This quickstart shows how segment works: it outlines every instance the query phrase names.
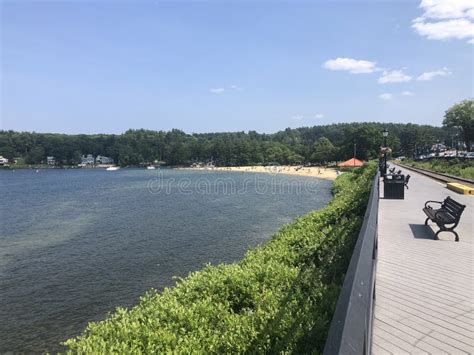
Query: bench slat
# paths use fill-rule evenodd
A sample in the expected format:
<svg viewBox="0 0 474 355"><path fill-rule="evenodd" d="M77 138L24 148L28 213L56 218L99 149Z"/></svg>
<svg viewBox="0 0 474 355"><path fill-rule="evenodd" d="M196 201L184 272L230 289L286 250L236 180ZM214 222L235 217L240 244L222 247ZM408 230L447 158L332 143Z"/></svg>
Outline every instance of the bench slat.
<svg viewBox="0 0 474 355"><path fill-rule="evenodd" d="M465 207L465 206L457 202L450 197L448 196L443 203L443 204L445 207L454 211L462 211Z"/></svg>

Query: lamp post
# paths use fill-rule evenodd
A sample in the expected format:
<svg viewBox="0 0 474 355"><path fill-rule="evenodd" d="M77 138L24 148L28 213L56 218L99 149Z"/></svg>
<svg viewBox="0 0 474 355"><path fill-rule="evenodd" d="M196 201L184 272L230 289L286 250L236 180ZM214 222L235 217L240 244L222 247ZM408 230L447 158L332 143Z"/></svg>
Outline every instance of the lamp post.
<svg viewBox="0 0 474 355"><path fill-rule="evenodd" d="M455 143L456 159L458 156L459 140L459 135L457 134L456 133L455 138L456 139Z"/></svg>
<svg viewBox="0 0 474 355"><path fill-rule="evenodd" d="M386 151L387 145L387 141L388 131L385 127L384 130L383 129L382 134L384 138L384 158L382 175L385 176L387 172L387 149Z"/></svg>

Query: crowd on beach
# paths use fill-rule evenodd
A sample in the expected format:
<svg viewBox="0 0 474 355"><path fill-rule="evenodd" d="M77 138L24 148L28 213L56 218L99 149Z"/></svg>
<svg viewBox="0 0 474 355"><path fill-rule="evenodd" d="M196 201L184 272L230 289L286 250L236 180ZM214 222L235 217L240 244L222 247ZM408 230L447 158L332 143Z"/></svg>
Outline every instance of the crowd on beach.
<svg viewBox="0 0 474 355"><path fill-rule="evenodd" d="M329 179L333 180L338 176L338 172L336 169L324 167L325 166L308 167L300 165L296 166L280 165L275 166L252 166L230 167L217 167L213 166L197 167L192 167L188 169L197 170L205 170L222 171L245 172L265 173L276 174L282 174L317 177L325 179Z"/></svg>

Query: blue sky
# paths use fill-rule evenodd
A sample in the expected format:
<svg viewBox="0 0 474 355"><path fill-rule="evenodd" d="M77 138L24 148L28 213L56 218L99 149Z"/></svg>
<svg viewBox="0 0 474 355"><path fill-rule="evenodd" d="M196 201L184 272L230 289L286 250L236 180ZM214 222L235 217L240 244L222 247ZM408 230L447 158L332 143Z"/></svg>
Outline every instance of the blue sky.
<svg viewBox="0 0 474 355"><path fill-rule="evenodd" d="M270 133L290 127L310 126L320 124L360 121L396 122L440 125L445 111L454 103L473 96L474 0L423 0L411 1L219 2L96 1L1 2L1 115L0 128L42 132L89 133L120 133L129 128L144 128L157 130L182 129L187 132L256 131Z"/></svg>

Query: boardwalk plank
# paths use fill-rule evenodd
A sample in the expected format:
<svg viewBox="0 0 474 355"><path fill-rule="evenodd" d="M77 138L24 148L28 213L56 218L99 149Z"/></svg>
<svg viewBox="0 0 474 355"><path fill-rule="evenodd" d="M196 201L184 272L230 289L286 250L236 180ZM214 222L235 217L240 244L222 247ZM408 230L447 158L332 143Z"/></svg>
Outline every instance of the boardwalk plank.
<svg viewBox="0 0 474 355"><path fill-rule="evenodd" d="M372 345L372 350L373 354L382 355L391 355L392 353L386 350L374 342Z"/></svg>
<svg viewBox="0 0 474 355"><path fill-rule="evenodd" d="M464 341L471 343L474 342L474 339L471 338L472 332L468 325L465 323L459 322L457 319L445 316L436 312L432 311L409 302L407 302L393 296L394 295L388 296L385 293L384 296L389 298L391 306L396 307L396 308L420 319L422 319L435 325L437 329L443 328L447 331L455 333L455 338L461 338L465 337Z"/></svg>
<svg viewBox="0 0 474 355"><path fill-rule="evenodd" d="M428 311L435 311L441 315L449 317L457 320L464 324L465 322L456 317L463 315L463 311L459 309L453 309L447 306L444 308L442 302L432 301L423 296L420 296L416 294L405 293L403 289L399 288L393 287L388 286L382 283L379 283L378 287L380 287L380 293L386 295L389 299L394 298L402 300L413 304L422 307ZM467 323L468 326L471 324Z"/></svg>
<svg viewBox="0 0 474 355"><path fill-rule="evenodd" d="M375 343L387 351L394 354L408 354L410 353L400 348L386 339L377 334L374 333L373 337L374 339L374 343Z"/></svg>
<svg viewBox="0 0 474 355"><path fill-rule="evenodd" d="M377 334L381 338L389 342L404 352L411 354L427 354L429 353L415 346L402 338L396 336L382 326L380 326L375 330L374 334Z"/></svg>
<svg viewBox="0 0 474 355"><path fill-rule="evenodd" d="M405 344L409 345L409 352L431 353L435 352L439 353L442 352L440 349L425 342L419 339L413 335L413 332L409 333L401 330L397 324L397 327L386 322L379 318L381 320L377 329L377 331L382 330L386 332L392 336L397 338L400 340L405 342ZM424 338L424 335L420 336ZM407 348L403 347L405 350Z"/></svg>
<svg viewBox="0 0 474 355"><path fill-rule="evenodd" d="M378 271L380 275L379 280L382 286L400 293L415 297L417 296L423 298L428 302L439 304L451 309L457 315L470 311L472 308L463 303L467 299L454 298L456 293L453 290L453 295L438 293L430 287L412 282L408 282L404 277L387 274L386 272Z"/></svg>
<svg viewBox="0 0 474 355"><path fill-rule="evenodd" d="M393 313L388 312L383 310L379 310L377 317L377 322L383 322L389 325L394 329L398 331L409 335L405 336L409 339L414 336L413 344L416 346L419 344L425 344L432 348L432 353L437 354L450 353L446 348L446 344L433 337L432 335L434 332L430 331L426 334L426 328L420 329L414 328L399 322L393 318ZM451 348L451 351L457 351L457 348ZM441 349L445 349L444 351Z"/></svg>
<svg viewBox="0 0 474 355"><path fill-rule="evenodd" d="M437 354L448 353L453 354L474 353L474 305L473 301L474 287L474 234L472 213L474 205L474 197L459 195L447 189L443 185L416 173L411 172L410 189L405 191L405 200L380 200L378 233L379 237L379 247L376 277L376 295L373 331L373 354L402 353L430 353ZM427 200L443 200L448 195L467 206L457 230L460 235L460 242L456 243L450 233L441 233L441 241L433 241L433 232L437 230L436 226L431 225L427 227L423 225L425 218L422 208Z"/></svg>
<svg viewBox="0 0 474 355"><path fill-rule="evenodd" d="M442 280L430 278L428 275L424 275L424 277L420 277L420 275L416 275L412 272L403 268L397 268L395 273L394 270L386 267L380 267L380 276L386 276L394 278L402 278L408 283L419 285L421 287L427 287L431 289L440 290L451 292L462 298L465 298L465 287L460 286L458 282L451 281L449 282Z"/></svg>

